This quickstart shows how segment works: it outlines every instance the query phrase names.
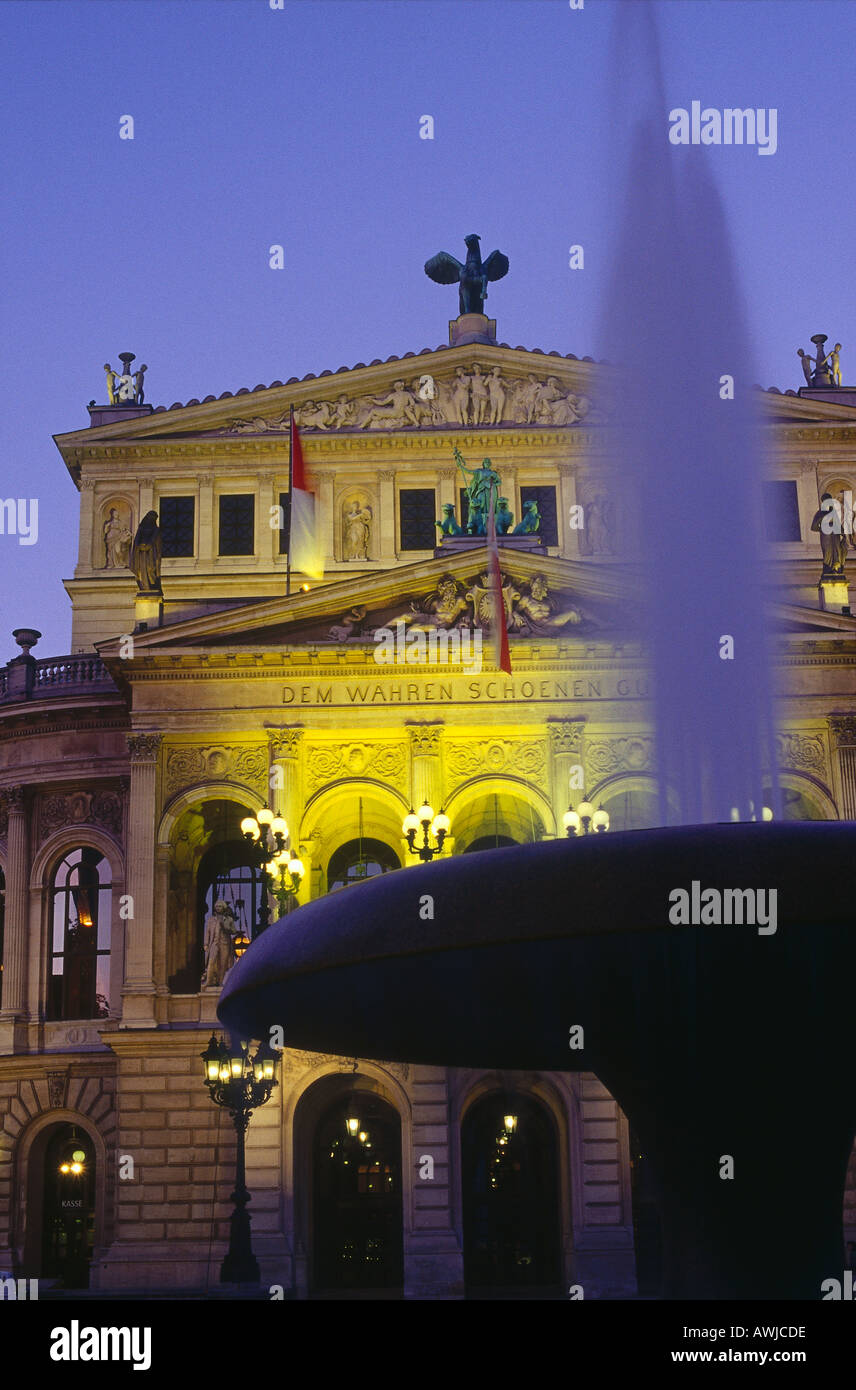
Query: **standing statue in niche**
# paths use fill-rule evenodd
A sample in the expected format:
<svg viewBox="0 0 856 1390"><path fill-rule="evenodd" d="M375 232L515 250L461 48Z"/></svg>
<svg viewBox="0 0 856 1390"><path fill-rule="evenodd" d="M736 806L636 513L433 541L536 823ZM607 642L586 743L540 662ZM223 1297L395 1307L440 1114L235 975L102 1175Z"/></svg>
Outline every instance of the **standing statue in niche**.
<svg viewBox="0 0 856 1390"><path fill-rule="evenodd" d="M156 511L152 510L148 512L142 520L133 541L130 563L137 581L139 595L161 595L161 535Z"/></svg>
<svg viewBox="0 0 856 1390"><path fill-rule="evenodd" d="M344 514L344 560L367 560L371 534L372 512L370 507L356 499L351 502L350 507Z"/></svg>
<svg viewBox="0 0 856 1390"><path fill-rule="evenodd" d="M823 560L822 579L834 578L842 580L845 576L845 564L848 551L848 544L852 539L845 529L847 523L844 513L844 499L842 494L835 500L830 493L824 493L821 498L821 505L815 514L811 524L811 530L819 532Z"/></svg>
<svg viewBox="0 0 856 1390"><path fill-rule="evenodd" d="M213 912L206 920L204 941L205 965L201 984L202 988L221 987L227 974L235 960L234 949L234 940L240 930L230 906L222 898L214 904Z"/></svg>
<svg viewBox="0 0 856 1390"><path fill-rule="evenodd" d="M119 518L117 508L111 508L107 519L104 523L102 530L105 553L105 563L104 568L126 568L128 561L128 548L132 541L132 536L126 525Z"/></svg>

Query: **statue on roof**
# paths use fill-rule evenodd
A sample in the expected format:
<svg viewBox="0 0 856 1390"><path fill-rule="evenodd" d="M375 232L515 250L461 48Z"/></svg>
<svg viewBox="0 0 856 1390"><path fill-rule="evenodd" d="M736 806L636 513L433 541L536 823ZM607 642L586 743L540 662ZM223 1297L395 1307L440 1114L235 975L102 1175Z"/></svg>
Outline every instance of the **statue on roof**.
<svg viewBox="0 0 856 1390"><path fill-rule="evenodd" d="M427 261L424 267L426 275L438 284L459 284L459 311L461 315L470 313L483 314L488 282L501 279L508 273L509 265L508 258L498 250L494 251L482 262L479 245L480 237L474 233L464 238L468 249L464 265L448 252L440 252Z"/></svg>

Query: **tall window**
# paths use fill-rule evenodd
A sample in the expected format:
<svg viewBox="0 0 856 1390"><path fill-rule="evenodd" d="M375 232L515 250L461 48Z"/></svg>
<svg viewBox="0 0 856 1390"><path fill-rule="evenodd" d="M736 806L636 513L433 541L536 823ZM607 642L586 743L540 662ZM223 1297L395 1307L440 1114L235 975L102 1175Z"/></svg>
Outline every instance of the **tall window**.
<svg viewBox="0 0 856 1390"><path fill-rule="evenodd" d="M238 494L236 495L222 495L219 500L219 555L225 556L251 555L255 553L254 534L254 520L255 498L253 494Z"/></svg>
<svg viewBox="0 0 856 1390"><path fill-rule="evenodd" d="M524 486L520 488L521 504L521 517L526 502L531 500L537 502L540 515L540 524L539 533L543 544L549 546L558 546L558 535L556 489L552 486Z"/></svg>
<svg viewBox="0 0 856 1390"><path fill-rule="evenodd" d="M188 557L194 555L194 537L195 499L191 496L160 497L159 504L159 521L162 543L162 556L167 557Z"/></svg>
<svg viewBox="0 0 856 1390"><path fill-rule="evenodd" d="M51 912L52 934L47 1007L49 1019L107 1018L109 1011L109 977L112 901L110 865L97 848L83 847L69 851L56 869L51 892Z"/></svg>
<svg viewBox="0 0 856 1390"><path fill-rule="evenodd" d="M399 493L400 531L400 550L432 550L437 543L436 512L436 494L434 488L428 489L402 489Z"/></svg>

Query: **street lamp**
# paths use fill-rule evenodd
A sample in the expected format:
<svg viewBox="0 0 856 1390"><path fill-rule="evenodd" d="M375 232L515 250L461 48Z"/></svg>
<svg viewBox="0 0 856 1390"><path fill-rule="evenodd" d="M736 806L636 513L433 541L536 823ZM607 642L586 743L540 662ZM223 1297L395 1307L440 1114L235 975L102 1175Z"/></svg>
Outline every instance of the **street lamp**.
<svg viewBox="0 0 856 1390"><path fill-rule="evenodd" d="M229 1248L221 1266L220 1283L257 1283L261 1274L251 1247L250 1218L246 1206L250 1199L245 1180L245 1136L253 1110L266 1103L277 1083L274 1077L275 1055L266 1042L260 1043L254 1057L250 1058L248 1043L240 1042L227 1046L223 1038L218 1042L213 1032L208 1047L201 1055L204 1068L204 1078L212 1102L230 1111L237 1136L236 1186L229 1198L235 1205L230 1221Z"/></svg>
<svg viewBox="0 0 856 1390"><path fill-rule="evenodd" d="M602 833L609 829L610 818L608 813L601 804L596 811L592 804L584 798L578 805L576 809L570 807L563 817L563 825L567 837L586 835L592 832Z"/></svg>
<svg viewBox="0 0 856 1390"><path fill-rule="evenodd" d="M257 933L264 931L269 924L270 910L267 901L267 892L276 896L282 916L290 909L291 899L296 898L305 872L302 862L291 850L288 826L284 818L277 815L266 805L257 812L255 817L247 816L241 822L241 831L250 848L251 862L265 874L265 880L259 912Z"/></svg>
<svg viewBox="0 0 856 1390"><path fill-rule="evenodd" d="M403 820L402 831L406 838L411 853L416 853L423 862L431 862L435 856L442 852L444 841L450 829L450 821L443 809L436 815L429 803L425 800L417 813L411 808ZM423 844L417 847L415 839L421 826L423 838ZM437 843L433 846L429 841L429 831Z"/></svg>

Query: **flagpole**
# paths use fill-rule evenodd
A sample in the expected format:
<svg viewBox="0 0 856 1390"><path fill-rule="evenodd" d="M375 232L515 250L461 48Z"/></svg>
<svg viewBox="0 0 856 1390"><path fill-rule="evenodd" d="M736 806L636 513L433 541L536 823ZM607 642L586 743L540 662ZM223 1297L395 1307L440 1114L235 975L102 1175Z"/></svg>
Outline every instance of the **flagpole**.
<svg viewBox="0 0 856 1390"><path fill-rule="evenodd" d="M292 531L293 510L292 506L293 486L293 449L292 445L294 424L293 417L293 404L290 409L289 450L289 460L288 479L289 483L288 502L289 510L287 544L286 595L290 596L291 570Z"/></svg>

